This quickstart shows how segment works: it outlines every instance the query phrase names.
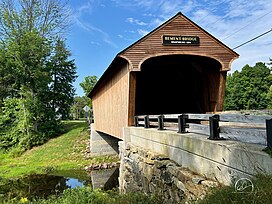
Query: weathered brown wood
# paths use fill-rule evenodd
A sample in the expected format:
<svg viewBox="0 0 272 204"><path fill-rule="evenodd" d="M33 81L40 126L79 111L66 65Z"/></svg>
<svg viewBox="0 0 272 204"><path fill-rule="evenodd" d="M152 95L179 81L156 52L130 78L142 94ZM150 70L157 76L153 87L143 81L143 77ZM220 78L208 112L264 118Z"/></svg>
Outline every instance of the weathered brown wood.
<svg viewBox="0 0 272 204"><path fill-rule="evenodd" d="M220 78L219 87L218 98L218 102L217 106L216 111L222 111L223 109L224 99L225 93L226 83L226 79L227 73L225 70L224 72L220 72Z"/></svg>
<svg viewBox="0 0 272 204"><path fill-rule="evenodd" d="M128 127L128 112L129 90L129 71L127 63L120 63L119 67L111 78L104 82L92 99L94 115L94 126L95 130L103 132L107 134L112 135L121 139L122 139L122 135L123 127Z"/></svg>
<svg viewBox="0 0 272 204"><path fill-rule="evenodd" d="M239 56L227 47L222 47L222 44L209 34L205 32L199 27L184 16L182 15L177 15L170 21L163 25L163 27L156 30L146 37L142 39L135 44L124 51L120 55L130 59L132 64L133 70L141 70L141 64L145 59L156 56L168 54L185 54L205 56L213 58L221 62L222 66L222 70L230 70L230 64L234 57L235 58ZM200 40L200 46L166 46L162 45L162 36L166 34L169 35L192 36L199 36Z"/></svg>
<svg viewBox="0 0 272 204"><path fill-rule="evenodd" d="M130 72L129 75L129 99L128 103L129 107L128 108L128 126L133 126L134 123L135 109L136 86L136 73L134 72Z"/></svg>

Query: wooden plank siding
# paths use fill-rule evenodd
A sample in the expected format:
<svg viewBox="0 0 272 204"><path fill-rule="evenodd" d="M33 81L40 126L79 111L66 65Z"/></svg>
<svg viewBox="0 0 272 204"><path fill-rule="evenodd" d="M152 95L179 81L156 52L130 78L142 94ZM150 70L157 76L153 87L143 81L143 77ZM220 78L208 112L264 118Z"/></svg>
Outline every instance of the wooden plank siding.
<svg viewBox="0 0 272 204"><path fill-rule="evenodd" d="M130 60L132 71L141 71L141 64L147 59L152 57L164 55L181 54L195 55L200 56L204 56L215 59L220 62L222 66L221 71L229 71L231 62L239 55L233 51L217 40L198 26L181 14L178 14L161 28L156 30L132 46L120 53L119 56ZM190 45L175 45L177 46L169 45L162 45L162 36L167 34L168 35L191 36L198 36L200 39L200 46Z"/></svg>
<svg viewBox="0 0 272 204"><path fill-rule="evenodd" d="M122 131L123 127L128 127L128 114L129 92L129 72L128 63L122 63L115 71L111 78L108 78L102 86L101 85L92 99L94 118L94 126L95 130L103 132L107 134L112 135L121 139L122 139Z"/></svg>

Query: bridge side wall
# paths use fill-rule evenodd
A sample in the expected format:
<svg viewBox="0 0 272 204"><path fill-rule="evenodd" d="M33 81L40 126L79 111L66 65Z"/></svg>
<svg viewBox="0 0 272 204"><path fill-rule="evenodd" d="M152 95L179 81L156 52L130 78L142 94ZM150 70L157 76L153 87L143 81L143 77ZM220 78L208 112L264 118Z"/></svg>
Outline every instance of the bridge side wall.
<svg viewBox="0 0 272 204"><path fill-rule="evenodd" d="M128 126L128 114L129 92L129 63L123 63L119 65L112 77L105 81L105 83L99 87L99 91L92 97L92 101L94 117L94 130L102 132L111 135L120 139L122 139L122 128Z"/></svg>
<svg viewBox="0 0 272 204"><path fill-rule="evenodd" d="M262 151L266 146L248 144L235 141L216 141L208 140L206 136L199 134L189 133L183 134L179 134L172 131L159 131L156 129L149 129L130 127L124 129L124 140L125 144L129 143L140 148L143 148L156 153L165 155L182 167L187 168L192 171L201 174L203 177L218 181L226 185L229 185L233 182L242 177L250 177L258 173L272 173L272 159L269 155Z"/></svg>

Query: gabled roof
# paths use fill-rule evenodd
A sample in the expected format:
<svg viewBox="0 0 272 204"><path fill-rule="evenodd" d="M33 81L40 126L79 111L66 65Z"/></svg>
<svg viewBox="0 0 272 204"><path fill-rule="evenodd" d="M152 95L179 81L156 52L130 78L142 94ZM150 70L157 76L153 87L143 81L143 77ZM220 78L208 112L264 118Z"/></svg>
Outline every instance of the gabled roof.
<svg viewBox="0 0 272 204"><path fill-rule="evenodd" d="M146 35L141 38L137 41L117 54L117 56L122 54L126 52L126 51L147 38L157 31L161 29L176 18L180 16L182 16L184 18L196 27L202 31L214 40L216 41L224 47L234 54L234 55L239 56L239 54L234 51L226 45L220 41L208 32L195 23L180 12L177 13L177 14L159 26L150 32Z"/></svg>
<svg viewBox="0 0 272 204"><path fill-rule="evenodd" d="M208 32L206 31L188 18L180 12L177 13L177 14L159 26L150 32L146 35L141 38L137 41L118 53L109 66L102 75L96 84L93 89L88 95L88 97L91 97L92 95L106 77L112 72L115 67L114 65L120 60L122 60L122 58L120 56L130 49L131 49L136 45L140 43L149 37L156 32L164 27L178 17L182 17L198 29L200 30L211 38L234 55L237 57L240 55L234 51L226 45L220 41Z"/></svg>

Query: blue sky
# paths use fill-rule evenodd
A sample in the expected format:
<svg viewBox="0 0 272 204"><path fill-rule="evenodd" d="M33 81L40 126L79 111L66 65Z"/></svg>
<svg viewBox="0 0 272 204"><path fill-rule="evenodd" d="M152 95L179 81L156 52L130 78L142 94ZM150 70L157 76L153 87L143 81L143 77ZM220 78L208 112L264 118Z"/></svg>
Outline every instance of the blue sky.
<svg viewBox="0 0 272 204"><path fill-rule="evenodd" d="M76 93L79 96L84 96L83 91L79 85L84 79L84 77L94 75L100 77L118 53L173 16L177 13L181 12L211 34L231 48L235 47L271 29L272 29L272 5L271 0L69 0L68 7L72 14L71 26L67 35L67 47L72 53L72 57L75 61L77 67L78 77L75 83ZM257 62L261 61L267 63L272 56L272 32L254 41L235 50L241 56L233 62L231 67L231 71L240 70L244 65L248 64L252 66Z"/></svg>

